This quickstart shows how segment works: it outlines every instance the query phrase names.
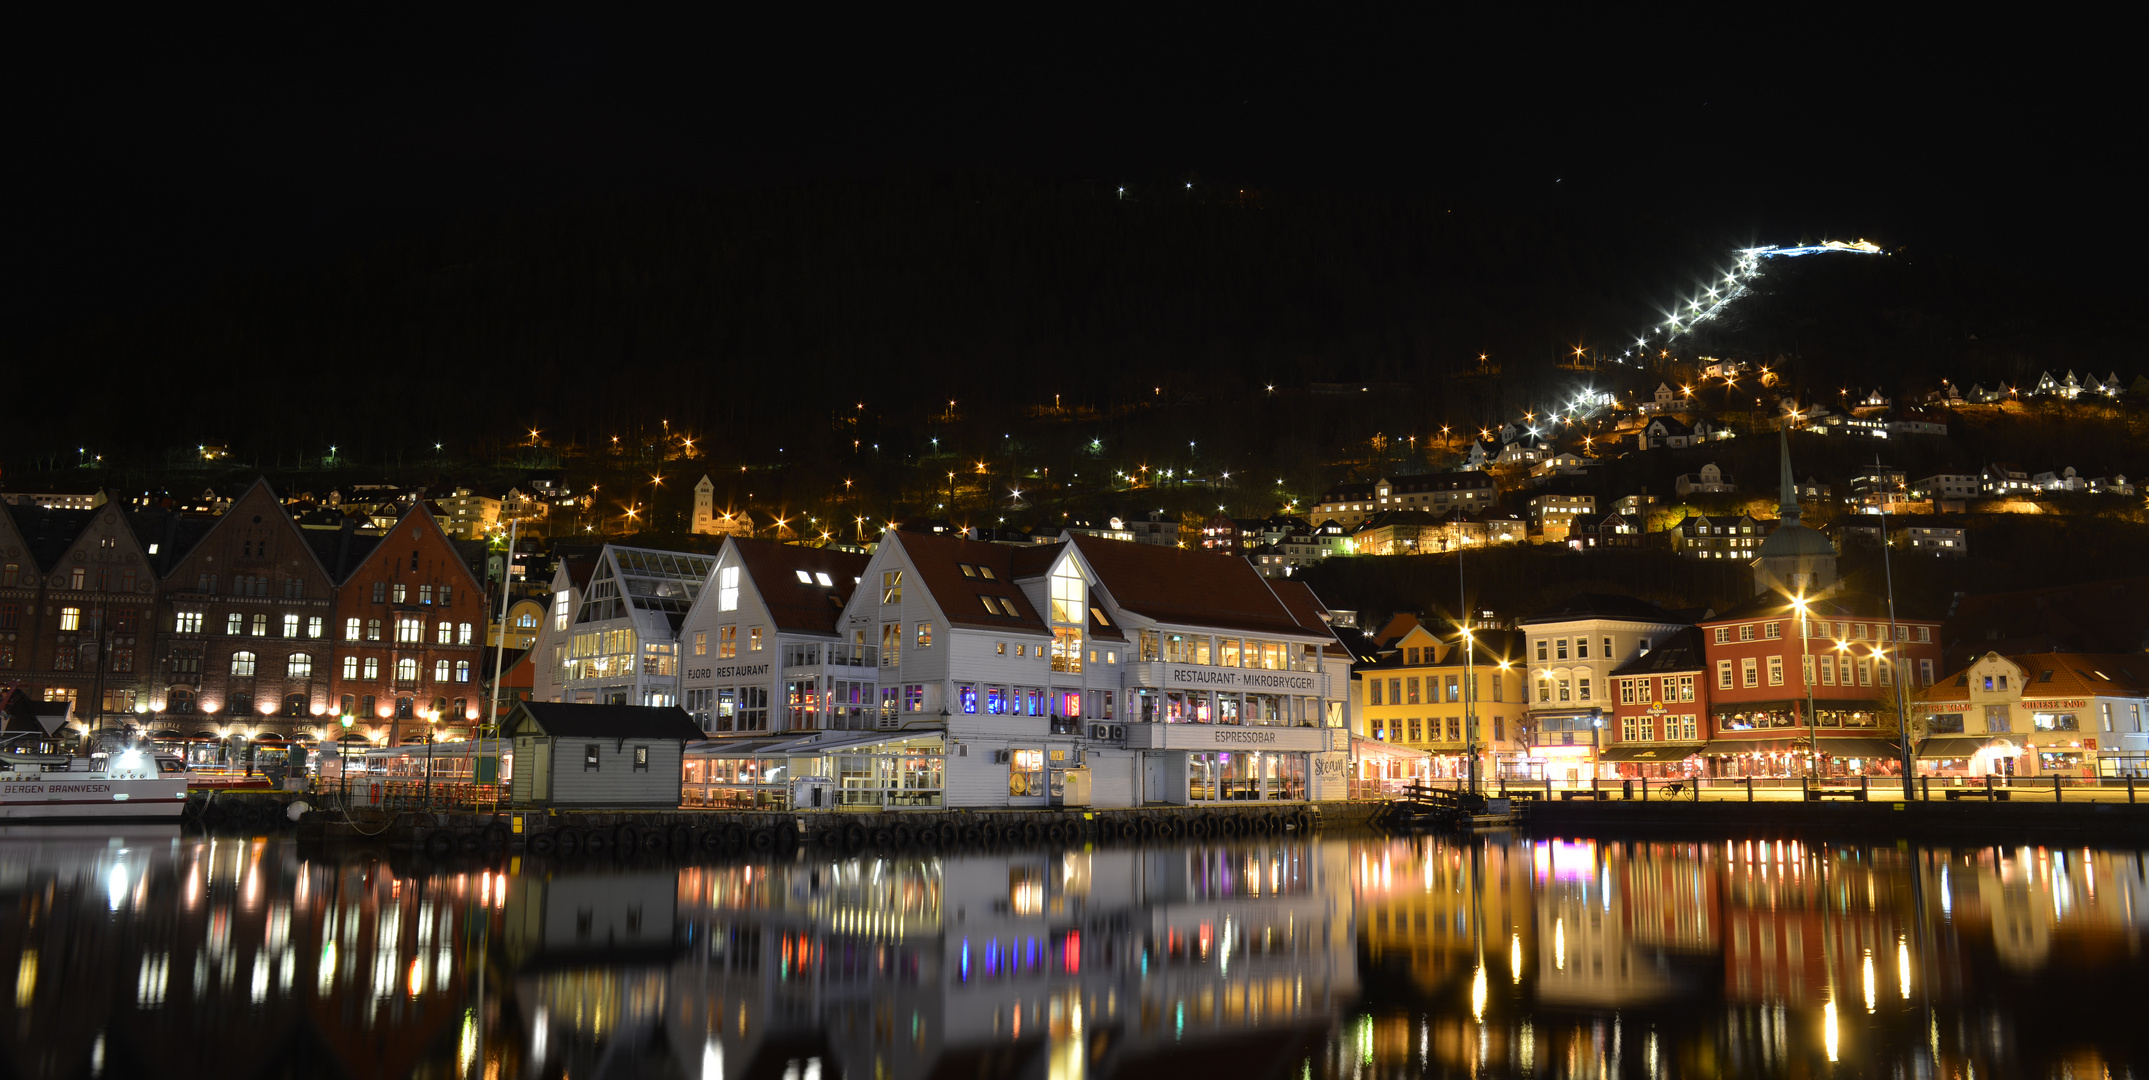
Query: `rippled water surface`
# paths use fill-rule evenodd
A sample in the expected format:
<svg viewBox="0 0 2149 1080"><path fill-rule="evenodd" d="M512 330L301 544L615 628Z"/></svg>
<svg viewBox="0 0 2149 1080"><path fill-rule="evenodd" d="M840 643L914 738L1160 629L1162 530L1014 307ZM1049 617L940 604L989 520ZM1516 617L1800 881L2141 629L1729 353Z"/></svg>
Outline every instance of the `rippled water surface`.
<svg viewBox="0 0 2149 1080"><path fill-rule="evenodd" d="M1727 837L1694 842L1350 837L859 857L808 850L778 858L718 861L431 862L383 852L311 851L281 837L208 837L176 829L18 828L0 831L0 961L13 976L0 1025L0 1077L663 1077L702 1078L1624 1076L2099 1077L2144 1074L2143 852L2086 848L1833 845Z"/></svg>

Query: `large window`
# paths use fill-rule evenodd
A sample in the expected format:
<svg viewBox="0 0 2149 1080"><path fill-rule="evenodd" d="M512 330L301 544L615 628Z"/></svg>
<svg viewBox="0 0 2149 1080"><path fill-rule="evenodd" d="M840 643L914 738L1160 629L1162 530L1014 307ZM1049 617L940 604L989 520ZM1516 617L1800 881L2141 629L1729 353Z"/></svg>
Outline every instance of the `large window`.
<svg viewBox="0 0 2149 1080"><path fill-rule="evenodd" d="M269 616L263 612L253 616L251 626L251 635L257 637L267 637L269 632Z"/></svg>
<svg viewBox="0 0 2149 1080"><path fill-rule="evenodd" d="M287 678L294 679L311 679L313 667L313 660L309 653L292 653L287 659Z"/></svg>
<svg viewBox="0 0 2149 1080"><path fill-rule="evenodd" d="M78 607L62 607L60 614L59 630L63 632L72 632L81 630L81 623L82 609Z"/></svg>
<svg viewBox="0 0 2149 1080"><path fill-rule="evenodd" d="M1050 581L1051 616L1054 623L1080 625L1084 623L1087 608L1086 595L1086 583L1075 567L1071 559L1066 559L1052 575Z"/></svg>
<svg viewBox="0 0 2149 1080"><path fill-rule="evenodd" d="M243 650L234 653L231 658L230 673L236 677L253 677L256 671L257 657L253 652Z"/></svg>
<svg viewBox="0 0 2149 1080"><path fill-rule="evenodd" d="M296 638L300 636L301 618L298 614L285 614L282 619L282 636L286 638Z"/></svg>
<svg viewBox="0 0 2149 1080"><path fill-rule="evenodd" d="M380 679L380 659L376 657L368 657L363 660L363 679L373 681Z"/></svg>
<svg viewBox="0 0 2149 1080"><path fill-rule="evenodd" d="M718 611L737 611L739 600L739 584L741 572L738 566L729 566L719 569Z"/></svg>
<svg viewBox="0 0 2149 1080"><path fill-rule="evenodd" d="M562 633L567 629L571 615L571 600L569 592L563 591L555 595L553 609L555 630Z"/></svg>
<svg viewBox="0 0 2149 1080"><path fill-rule="evenodd" d="M418 662L416 658L410 657L401 657L396 662L396 678L399 683L414 683L418 677Z"/></svg>
<svg viewBox="0 0 2149 1080"><path fill-rule="evenodd" d="M177 611L175 615L174 631L178 634L198 634L202 633L204 617L201 611Z"/></svg>
<svg viewBox="0 0 2149 1080"><path fill-rule="evenodd" d="M423 623L420 618L409 616L399 616L396 620L396 635L395 639L398 643L415 644L423 642Z"/></svg>
<svg viewBox="0 0 2149 1080"><path fill-rule="evenodd" d="M1056 672L1079 673L1082 669L1082 632L1078 629L1061 627L1054 630L1051 659L1052 670Z"/></svg>

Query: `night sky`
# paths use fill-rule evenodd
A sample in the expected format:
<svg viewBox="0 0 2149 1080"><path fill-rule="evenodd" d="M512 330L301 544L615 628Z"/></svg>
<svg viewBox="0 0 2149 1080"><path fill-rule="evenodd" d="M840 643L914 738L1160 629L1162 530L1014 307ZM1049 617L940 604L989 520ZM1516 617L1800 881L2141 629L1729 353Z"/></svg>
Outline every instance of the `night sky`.
<svg viewBox="0 0 2149 1080"><path fill-rule="evenodd" d="M757 13L690 24L496 10L405 19L357 8L336 19L269 14L159 21L112 12L17 28L13 41L11 278L3 312L11 343L74 323L185 302L223 278L314 266L355 248L489 215L585 206L673 193L908 173L976 172L1091 184L1201 182L1283 191L1408 191L1534 209L1648 216L1762 242L1859 235L2012 264L2095 288L2140 282L2129 242L2143 223L2131 162L2139 140L2122 65L2105 62L2122 37L2081 26L2049 40L2033 27L1782 23L1696 35L1677 25L1523 12L1514 23L1348 21L1222 9L1191 17L1081 8L1027 22L820 10L786 23Z"/></svg>

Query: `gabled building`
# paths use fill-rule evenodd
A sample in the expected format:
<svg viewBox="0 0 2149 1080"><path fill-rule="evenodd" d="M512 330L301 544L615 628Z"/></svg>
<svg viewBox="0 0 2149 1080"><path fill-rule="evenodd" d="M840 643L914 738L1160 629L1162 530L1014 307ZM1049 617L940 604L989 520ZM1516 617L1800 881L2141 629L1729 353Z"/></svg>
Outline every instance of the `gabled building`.
<svg viewBox="0 0 2149 1080"><path fill-rule="evenodd" d="M387 531L358 550L339 543L337 557L350 563L340 582L333 616L334 652L330 712L354 718L351 731L386 745L473 737L483 708L479 676L489 605L485 592L430 509L421 502L410 507Z"/></svg>
<svg viewBox="0 0 2149 1080"><path fill-rule="evenodd" d="M2002 498L2017 497L2031 494L2035 489L2028 471L2015 464L2002 462L1991 462L1982 470L1981 493L1989 497Z"/></svg>
<svg viewBox="0 0 2149 1080"><path fill-rule="evenodd" d="M2072 777L2142 775L2149 770L2149 735L2144 732L2144 713L2149 711L2149 659L2140 654L2038 653L2009 656L1989 650L1960 671L1919 692L1913 702L1914 732L1924 734L1917 751L1921 768L1932 773L1998 777L2062 775Z"/></svg>
<svg viewBox="0 0 2149 1080"><path fill-rule="evenodd" d="M949 805L1045 806L1086 777L1095 806L1338 797L1347 772L1343 706L1336 693L1349 662L1308 589L1296 582L1264 580L1245 559L1070 536L1056 543L1016 549L951 537L885 534L844 614L844 634L877 644L880 686L894 689L902 712L942 724L938 754L914 731L901 732L907 752L943 762Z"/></svg>
<svg viewBox="0 0 2149 1080"><path fill-rule="evenodd" d="M1650 420L1636 435L1639 450L1663 449L1683 449L1697 444L1699 440L1693 426L1676 416L1666 415Z"/></svg>
<svg viewBox="0 0 2149 1080"><path fill-rule="evenodd" d="M713 556L607 544L596 556L589 581L567 632L560 686L564 702L662 707L679 704L679 625L710 577Z"/></svg>
<svg viewBox="0 0 2149 1080"><path fill-rule="evenodd" d="M258 745L287 745L293 737L320 737L324 716L334 705L330 618L334 614L337 582L264 478L249 486L164 578L158 652L164 659L166 712L183 715L200 710L230 738L251 738Z"/></svg>
<svg viewBox="0 0 2149 1080"><path fill-rule="evenodd" d="M546 599L548 609L540 623L537 641L533 647L535 666L531 675L533 701L556 702L564 701L568 649L572 633L571 628L596 565L596 558L564 555L557 559Z"/></svg>
<svg viewBox="0 0 2149 1080"><path fill-rule="evenodd" d="M54 702L72 703L76 720L83 729L147 727L145 714L157 705L152 643L158 598L156 576L121 506L98 492L87 509L69 503L25 501L7 506L0 527L0 555L6 558L0 578L0 677Z"/></svg>
<svg viewBox="0 0 2149 1080"><path fill-rule="evenodd" d="M1571 548L1581 551L1619 550L1636 550L1649 546L1650 538L1646 531L1646 521L1639 516L1614 513L1577 521L1571 527L1567 543Z"/></svg>
<svg viewBox="0 0 2149 1080"><path fill-rule="evenodd" d="M842 618L870 560L867 556L831 548L812 548L733 536L716 553L710 583L700 590L680 625L682 702L701 730L717 737L771 732L870 731L900 727L908 704L911 719L922 719L922 702L904 703L899 687L879 682L879 643L863 625L846 629Z"/></svg>

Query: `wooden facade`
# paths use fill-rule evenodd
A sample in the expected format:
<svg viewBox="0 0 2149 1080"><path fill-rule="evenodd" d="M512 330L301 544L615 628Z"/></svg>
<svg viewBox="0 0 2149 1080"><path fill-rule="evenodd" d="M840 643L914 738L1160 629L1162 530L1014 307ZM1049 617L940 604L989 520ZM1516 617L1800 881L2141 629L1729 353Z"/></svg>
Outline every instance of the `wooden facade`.
<svg viewBox="0 0 2149 1080"><path fill-rule="evenodd" d="M703 737L700 730L680 707L521 702L503 725L502 735L513 740L515 760L509 803L517 809L671 809L681 805L683 745Z"/></svg>

